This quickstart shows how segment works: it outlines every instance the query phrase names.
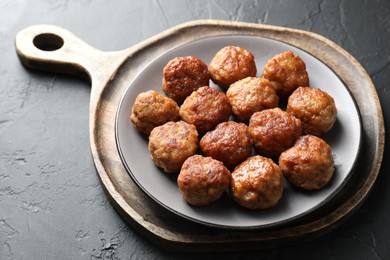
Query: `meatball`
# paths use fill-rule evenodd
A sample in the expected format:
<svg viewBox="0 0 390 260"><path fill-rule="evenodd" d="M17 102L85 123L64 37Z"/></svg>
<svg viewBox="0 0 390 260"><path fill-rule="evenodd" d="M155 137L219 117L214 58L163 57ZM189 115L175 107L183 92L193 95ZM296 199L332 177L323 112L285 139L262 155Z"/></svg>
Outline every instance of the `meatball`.
<svg viewBox="0 0 390 260"><path fill-rule="evenodd" d="M310 134L319 136L328 132L333 126L336 120L337 112L334 100L328 93L319 89L304 87L300 87L294 91L288 100L286 112L287 111L301 120L303 128L303 134Z"/></svg>
<svg viewBox="0 0 390 260"><path fill-rule="evenodd" d="M285 99L297 88L301 86L309 86L309 79L308 74L306 70L306 66L303 60L297 55L290 51L286 51L279 54L275 56L267 62L261 75L266 78L271 82L277 93L281 99Z"/></svg>
<svg viewBox="0 0 390 260"><path fill-rule="evenodd" d="M267 109L253 114L250 120L248 129L250 134L253 139L255 147L258 151L261 154L268 157L277 158L280 154L282 152L291 147L294 143L302 134L302 125L300 120L287 112L284 111L279 108L275 108L271 109Z"/></svg>
<svg viewBox="0 0 390 260"><path fill-rule="evenodd" d="M152 159L156 165L167 173L171 173L178 172L186 159L196 153L198 148L198 134L195 126L182 121L176 122L168 122L163 125L154 128L150 133L148 147Z"/></svg>
<svg viewBox="0 0 390 260"><path fill-rule="evenodd" d="M226 167L230 169L234 167L246 159L251 155L253 142L248 132L247 125L243 123L239 123L232 121L220 123L214 130L208 132L201 138L200 143L200 148L204 154L220 161L224 163Z"/></svg>
<svg viewBox="0 0 390 260"><path fill-rule="evenodd" d="M186 97L190 95L194 91L203 86L209 85L210 75L208 71L208 66L201 60L196 57L192 56L187 56L185 57L177 57L169 61L163 70L162 88L165 94L169 97L175 100L178 104L182 104Z"/></svg>
<svg viewBox="0 0 390 260"><path fill-rule="evenodd" d="M162 95L157 92L153 90L149 90L138 95L132 108L132 113L130 119L133 124L136 128L138 130L145 135L149 135L152 129L157 126L161 125L169 121L176 121L180 119L179 112L179 107L175 101Z"/></svg>
<svg viewBox="0 0 390 260"><path fill-rule="evenodd" d="M330 146L322 139L313 135L304 135L297 140L293 147L292 147L281 154L279 160L279 165L286 179L294 185L307 190L318 190L325 186L331 179L334 173L334 162Z"/></svg>
<svg viewBox="0 0 390 260"><path fill-rule="evenodd" d="M282 196L284 187L284 179L279 166L270 159L259 155L250 157L235 168L231 175L231 179L230 192L234 200L240 205L246 208L253 209L265 209L274 207L278 203Z"/></svg>
<svg viewBox="0 0 390 260"><path fill-rule="evenodd" d="M248 122L253 113L266 109L271 108L277 107L279 102L279 97L278 97L269 80L263 78L247 77L232 84L227 91L226 94L232 107L233 113L238 120L242 122Z"/></svg>
<svg viewBox="0 0 390 260"><path fill-rule="evenodd" d="M213 129L217 125L222 122L228 121L232 113L231 106L225 94L219 91L208 86L205 86L192 93L184 102L181 106L179 112L182 119L188 123L193 124L197 127L199 134L203 134Z"/></svg>
<svg viewBox="0 0 390 260"><path fill-rule="evenodd" d="M209 70L211 77L212 81L226 91L232 83L241 79L251 76L253 77L256 76L257 71L255 62L253 54L249 51L239 47L235 46L226 46L217 52L213 58L209 66Z"/></svg>
<svg viewBox="0 0 390 260"><path fill-rule="evenodd" d="M204 206L220 198L228 187L230 182L230 172L222 163L210 157L204 157L200 155L193 155L184 162L177 180L179 190L185 201L190 204L196 206Z"/></svg>

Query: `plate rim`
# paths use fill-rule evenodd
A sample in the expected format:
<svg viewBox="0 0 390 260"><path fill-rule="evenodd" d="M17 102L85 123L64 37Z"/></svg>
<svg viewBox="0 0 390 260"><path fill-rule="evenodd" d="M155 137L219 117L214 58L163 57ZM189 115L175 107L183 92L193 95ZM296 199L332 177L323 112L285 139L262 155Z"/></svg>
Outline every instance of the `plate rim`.
<svg viewBox="0 0 390 260"><path fill-rule="evenodd" d="M338 73L331 68L328 64L318 57L302 48L291 43L274 39L266 36L235 33L225 33L227 34L203 36L191 41L179 44L162 52L151 60L136 73L121 96L120 101L115 114L115 141L120 159L124 166L126 171L140 190L159 205L173 213L192 222L211 227L220 229L243 230L267 230L289 225L325 206L341 191L350 179L354 172L361 150L363 126L361 113L355 97L345 81L341 77ZM120 143L118 129L118 120L121 108L128 91L133 83L139 76L142 72L162 56L163 56L176 50L174 49L185 47L185 45L191 44L211 38L230 37L233 36L240 36L254 38L263 38L267 40L279 42L298 49L319 62L338 78L347 92L353 104L353 109L356 113L359 127L358 133L356 155L348 172L338 186L319 203L312 207L298 214L285 219L270 223L258 225L244 226L234 226L212 223L189 216L165 204L149 192L139 181L132 171L125 158Z"/></svg>

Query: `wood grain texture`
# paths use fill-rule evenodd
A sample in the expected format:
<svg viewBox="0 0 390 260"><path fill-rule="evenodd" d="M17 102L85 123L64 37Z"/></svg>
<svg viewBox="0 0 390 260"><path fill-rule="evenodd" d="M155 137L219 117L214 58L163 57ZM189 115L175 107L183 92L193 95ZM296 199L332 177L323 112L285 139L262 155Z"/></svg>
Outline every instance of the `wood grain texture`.
<svg viewBox="0 0 390 260"><path fill-rule="evenodd" d="M118 52L101 52L84 43L72 34L60 28L46 25L30 27L18 34L15 44L19 56L23 64L30 68L71 74L90 78L92 84L90 106L90 136L91 148L96 168L102 184L108 196L120 215L130 224L142 234L157 245L174 251L222 251L273 248L302 242L313 239L330 231L342 223L357 210L369 193L377 177L384 152L384 126L381 108L373 83L361 65L348 53L331 41L319 35L304 31L279 27L246 23L211 20L200 20L183 24L172 28L132 47ZM213 36L234 34L261 36L284 42L300 48L321 60L340 77L354 97L361 114L363 133L361 151L353 175L341 192L322 208L288 225L276 229L243 231L212 228L200 225L181 218L166 210L154 202L141 191L132 180L122 164L116 145L115 134L115 117L119 103L130 82L140 70L156 57L168 49L198 39ZM50 51L41 50L34 45L32 39L41 34L52 34L60 36L64 41L64 45L56 50Z"/></svg>

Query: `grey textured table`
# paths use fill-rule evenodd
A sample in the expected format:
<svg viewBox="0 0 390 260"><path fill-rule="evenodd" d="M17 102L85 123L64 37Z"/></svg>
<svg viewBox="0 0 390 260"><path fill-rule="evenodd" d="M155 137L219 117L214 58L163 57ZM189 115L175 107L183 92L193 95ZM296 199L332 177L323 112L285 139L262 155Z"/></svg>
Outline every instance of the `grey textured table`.
<svg viewBox="0 0 390 260"><path fill-rule="evenodd" d="M66 76L26 70L20 63L14 50L14 39L17 32L28 26L36 24L51 24L64 27L96 48L103 50L118 50L127 48L175 25L196 19L221 19L283 26L311 31L324 36L337 43L355 57L369 73L375 85L381 101L385 122L390 114L390 1L271 1L157 1L77 1L73 0L53 1L2 0L0 4L0 259L193 259L214 257L241 259L355 259L389 259L390 217L389 160L384 159L377 182L368 199L358 211L339 228L320 238L304 244L278 249L245 252L196 254L168 252L152 244L121 219L109 202L96 174L89 146L88 126L89 106L89 84L82 80Z"/></svg>

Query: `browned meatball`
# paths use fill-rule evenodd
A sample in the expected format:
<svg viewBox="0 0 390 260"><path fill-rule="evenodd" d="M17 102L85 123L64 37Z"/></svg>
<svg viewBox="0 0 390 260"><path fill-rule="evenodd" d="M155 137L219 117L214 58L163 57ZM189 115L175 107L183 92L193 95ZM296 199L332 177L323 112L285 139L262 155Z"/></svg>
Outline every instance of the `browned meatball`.
<svg viewBox="0 0 390 260"><path fill-rule="evenodd" d="M138 95L132 108L132 113L130 119L134 126L142 133L146 135L149 135L152 129L157 126L161 125L169 121L176 121L180 119L179 112L179 107L174 100L166 97L153 90L149 90Z"/></svg>
<svg viewBox="0 0 390 260"><path fill-rule="evenodd" d="M204 206L220 198L229 185L230 181L230 172L222 163L210 157L204 157L200 155L193 155L185 161L180 171L177 181L180 192L186 202L195 206Z"/></svg>
<svg viewBox="0 0 390 260"><path fill-rule="evenodd" d="M231 175L231 186L230 190L232 196L237 203L246 208L253 209L265 209L273 207L278 203L282 196L284 187L284 182L282 173L278 165L274 163L271 159L257 155L256 156L250 157L235 168Z"/></svg>
<svg viewBox="0 0 390 260"><path fill-rule="evenodd" d="M254 113L251 118L248 129L250 134L254 141L254 145L260 154L268 157L277 158L280 154L282 152L291 147L294 143L302 134L302 126L301 121L292 115L278 108L273 108Z"/></svg>
<svg viewBox="0 0 390 260"><path fill-rule="evenodd" d="M311 134L319 136L328 132L333 126L336 120L337 112L334 100L328 93L319 89L304 87L300 87L295 90L289 98L286 111L292 114L301 120L303 128L303 134Z"/></svg>
<svg viewBox="0 0 390 260"><path fill-rule="evenodd" d="M322 139L313 135L304 135L297 140L293 147L292 147L281 154L279 160L279 165L285 177L295 186L308 190L318 190L325 186L331 179L334 173L334 162L330 146Z"/></svg>
<svg viewBox="0 0 390 260"><path fill-rule="evenodd" d="M175 100L178 104L182 104L186 97L190 95L194 91L203 86L209 85L210 75L208 71L208 66L201 60L196 57L192 56L187 56L185 57L177 57L169 61L163 70L162 88L165 94L169 97Z"/></svg>
<svg viewBox="0 0 390 260"><path fill-rule="evenodd" d="M189 157L193 155L197 152L198 138L198 134L195 126L182 121L176 122L168 122L163 125L154 128L151 132L149 139L148 149L149 149L151 157L154 162L158 167L163 169L167 173L173 173L179 171L184 161Z"/></svg>
<svg viewBox="0 0 390 260"><path fill-rule="evenodd" d="M226 46L217 52L213 58L209 66L209 71L213 82L225 90L227 90L231 84L237 81L246 77L252 76L252 77L256 76L257 71L255 62L253 54L249 51L239 47L235 46Z"/></svg>
<svg viewBox="0 0 390 260"><path fill-rule="evenodd" d="M279 99L269 80L263 78L247 77L232 84L227 91L226 94L232 107L233 113L239 121L244 122L248 122L253 113L269 108L273 108L278 106Z"/></svg>
<svg viewBox="0 0 390 260"><path fill-rule="evenodd" d="M208 86L205 86L192 93L185 101L180 108L180 117L185 121L196 126L199 133L203 134L211 130L220 123L228 120L232 113L231 106L225 94L219 91Z"/></svg>
<svg viewBox="0 0 390 260"><path fill-rule="evenodd" d="M230 169L234 167L243 161L251 155L253 142L248 132L247 126L243 123L239 123L232 121L220 123L214 130L208 132L204 135L200 141L200 145L201 149L204 154L220 161L224 163Z"/></svg>
<svg viewBox="0 0 390 260"><path fill-rule="evenodd" d="M306 66L303 60L297 55L290 51L286 51L275 56L267 62L261 75L271 81L277 93L281 99L286 99L294 90L300 86L309 86L309 79L308 74L306 70Z"/></svg>

